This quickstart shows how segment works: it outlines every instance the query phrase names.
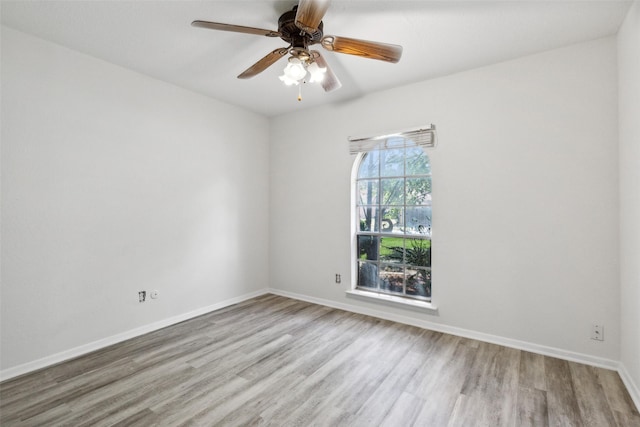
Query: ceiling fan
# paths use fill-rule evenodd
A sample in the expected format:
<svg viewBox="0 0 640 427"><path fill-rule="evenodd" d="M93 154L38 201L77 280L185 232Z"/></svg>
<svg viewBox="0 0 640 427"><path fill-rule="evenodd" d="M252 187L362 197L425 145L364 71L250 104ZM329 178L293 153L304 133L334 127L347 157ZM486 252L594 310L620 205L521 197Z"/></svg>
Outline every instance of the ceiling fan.
<svg viewBox="0 0 640 427"><path fill-rule="evenodd" d="M402 46L323 34L323 19L331 0L300 0L298 5L280 16L277 31L229 24L197 20L192 22L192 26L216 30L253 34L269 37L278 37L288 43L287 47L275 49L240 74L238 78L247 79L257 75L289 53L289 61L280 79L287 85L296 85L307 81L308 74L310 82L319 81L326 93L341 88L341 84L319 51L309 49L311 45L319 44L326 50L394 63L398 62L402 54ZM300 94L297 100L302 100Z"/></svg>

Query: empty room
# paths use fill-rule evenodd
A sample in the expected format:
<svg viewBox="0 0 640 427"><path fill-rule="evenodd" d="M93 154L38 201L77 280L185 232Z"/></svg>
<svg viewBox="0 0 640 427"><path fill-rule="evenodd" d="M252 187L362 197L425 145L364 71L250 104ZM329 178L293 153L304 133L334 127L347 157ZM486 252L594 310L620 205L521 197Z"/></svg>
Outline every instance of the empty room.
<svg viewBox="0 0 640 427"><path fill-rule="evenodd" d="M501 1L283 0L0 0L1 33L0 68L0 215L0 425L5 426L561 426L640 426L640 0L505 0Z"/></svg>

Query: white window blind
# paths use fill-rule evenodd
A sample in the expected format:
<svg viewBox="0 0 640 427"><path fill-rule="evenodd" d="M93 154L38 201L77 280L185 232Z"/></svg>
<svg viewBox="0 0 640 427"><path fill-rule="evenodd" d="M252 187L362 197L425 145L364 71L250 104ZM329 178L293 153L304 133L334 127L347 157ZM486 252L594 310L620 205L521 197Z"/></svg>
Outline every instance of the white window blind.
<svg viewBox="0 0 640 427"><path fill-rule="evenodd" d="M435 147L436 143L435 125L429 125L384 135L364 137L348 137L350 154L356 154L362 152L368 152L376 149L397 148L403 146L398 144L398 138L403 138L405 146L419 146L425 148L431 148Z"/></svg>

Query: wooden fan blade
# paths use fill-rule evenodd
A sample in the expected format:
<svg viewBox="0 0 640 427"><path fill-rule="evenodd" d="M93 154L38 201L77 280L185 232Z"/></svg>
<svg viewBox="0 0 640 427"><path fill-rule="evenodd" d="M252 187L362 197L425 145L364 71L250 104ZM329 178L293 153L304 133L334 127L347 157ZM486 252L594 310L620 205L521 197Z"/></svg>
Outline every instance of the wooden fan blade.
<svg viewBox="0 0 640 427"><path fill-rule="evenodd" d="M278 48L268 54L246 70L237 77L240 79L247 79L255 76L260 73L286 55L288 51L288 48Z"/></svg>
<svg viewBox="0 0 640 427"><path fill-rule="evenodd" d="M300 0L297 10L295 20L295 25L302 30L310 34L316 32L330 4L331 0Z"/></svg>
<svg viewBox="0 0 640 427"><path fill-rule="evenodd" d="M234 32L250 34L261 35L269 37L280 37L281 33L277 31L268 30L264 29L228 24L213 22L197 20L192 22L191 26L202 28L217 30Z"/></svg>
<svg viewBox="0 0 640 427"><path fill-rule="evenodd" d="M353 55L395 63L400 60L402 53L402 46L377 42L334 36L326 36L321 40L321 44L325 49L336 52Z"/></svg>
<svg viewBox="0 0 640 427"><path fill-rule="evenodd" d="M321 85L326 92L330 92L338 89L341 87L341 83L333 72L324 58L319 51L313 50L312 49L311 53L314 59L318 66L322 68L326 68L325 76L321 82Z"/></svg>

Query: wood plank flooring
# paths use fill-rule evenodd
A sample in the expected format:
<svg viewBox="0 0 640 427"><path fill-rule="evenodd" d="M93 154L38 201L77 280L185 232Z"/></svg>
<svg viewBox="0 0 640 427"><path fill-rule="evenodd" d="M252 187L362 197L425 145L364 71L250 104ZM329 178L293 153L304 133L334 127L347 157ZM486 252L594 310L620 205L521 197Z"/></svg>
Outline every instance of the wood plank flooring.
<svg viewBox="0 0 640 427"><path fill-rule="evenodd" d="M101 350L79 358L0 384L0 425L5 426L235 426L260 425L283 426L556 426L640 426L640 416L616 372L364 316L274 295L266 295Z"/></svg>

